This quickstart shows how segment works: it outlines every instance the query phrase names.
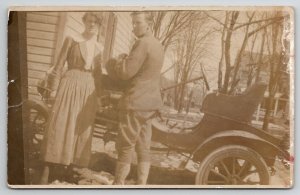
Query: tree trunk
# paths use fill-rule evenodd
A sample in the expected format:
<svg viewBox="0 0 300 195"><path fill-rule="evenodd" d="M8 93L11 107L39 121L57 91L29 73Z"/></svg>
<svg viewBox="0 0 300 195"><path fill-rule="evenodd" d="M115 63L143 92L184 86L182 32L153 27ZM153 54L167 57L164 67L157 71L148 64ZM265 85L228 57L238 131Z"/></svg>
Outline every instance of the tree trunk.
<svg viewBox="0 0 300 195"><path fill-rule="evenodd" d="M239 12L232 12L231 17L230 26L229 24L229 29L227 29L227 31L225 43L225 56L224 54L226 67L225 73L224 82L222 89L222 92L226 94L227 94L228 90L230 76L231 70L230 54L231 40L233 29L237 19L239 15ZM223 27L226 28L228 27Z"/></svg>
<svg viewBox="0 0 300 195"><path fill-rule="evenodd" d="M222 87L222 79L223 81L222 73L223 75L222 71L224 58L224 47L225 43L224 36L225 38L226 29L228 21L228 13L226 12L225 22L224 25L225 27L224 27L222 31L221 42L221 58L219 62L218 73L218 90L221 91Z"/></svg>
<svg viewBox="0 0 300 195"><path fill-rule="evenodd" d="M181 87L179 88L181 88L179 97L178 106L178 111L177 109L178 113L181 113L183 108L184 100L185 92L184 94L185 89L185 85L181 85Z"/></svg>
<svg viewBox="0 0 300 195"><path fill-rule="evenodd" d="M266 35L266 30L264 30L263 37L261 44L260 52L258 62L256 74L255 79L255 83L259 82L259 78L262 64L263 64L263 57L264 47Z"/></svg>
<svg viewBox="0 0 300 195"><path fill-rule="evenodd" d="M249 26L254 16L254 11L252 15L249 19L248 24L247 26L246 24L246 29L243 41L241 48L238 53L234 64L234 72L232 78L231 86L230 91L229 93L233 93L238 83L237 75L239 71L241 63L242 57L243 54L247 44L249 36L248 32L249 30Z"/></svg>
<svg viewBox="0 0 300 195"><path fill-rule="evenodd" d="M272 108L272 102L274 98L278 88L278 85L281 73L282 59L282 52L283 52L280 44L277 44L281 41L280 39L281 35L280 28L280 24L274 23L272 26L272 32L271 36L272 40L272 54L270 50L268 50L271 57L269 60L270 62L270 68L269 89L269 97L267 100L267 104L265 116L264 118L263 129L267 131L270 117L270 113Z"/></svg>
<svg viewBox="0 0 300 195"><path fill-rule="evenodd" d="M178 110L179 106L179 102L178 104L179 100L178 95L180 91L181 86L177 86L176 88L175 86L174 95L174 106L175 110L179 111Z"/></svg>
<svg viewBox="0 0 300 195"><path fill-rule="evenodd" d="M193 87L189 95L189 99L186 107L186 113L189 113L190 108L193 96Z"/></svg>
<svg viewBox="0 0 300 195"><path fill-rule="evenodd" d="M271 95L267 98L266 103L266 110L264 118L263 125L262 129L266 131L268 131L268 127L270 120L271 116L270 116L272 108L273 103L273 99L274 99Z"/></svg>

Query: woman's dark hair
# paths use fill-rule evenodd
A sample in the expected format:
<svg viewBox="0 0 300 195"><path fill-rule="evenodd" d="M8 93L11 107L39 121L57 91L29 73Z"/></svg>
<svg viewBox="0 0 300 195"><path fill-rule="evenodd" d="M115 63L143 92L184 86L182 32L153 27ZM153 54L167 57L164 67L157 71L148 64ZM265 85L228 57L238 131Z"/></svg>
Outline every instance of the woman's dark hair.
<svg viewBox="0 0 300 195"><path fill-rule="evenodd" d="M97 12L85 12L85 13L82 18L82 21L85 22L87 17L90 16L92 16L96 18L96 20L97 24L101 24L103 19L103 17L101 13Z"/></svg>

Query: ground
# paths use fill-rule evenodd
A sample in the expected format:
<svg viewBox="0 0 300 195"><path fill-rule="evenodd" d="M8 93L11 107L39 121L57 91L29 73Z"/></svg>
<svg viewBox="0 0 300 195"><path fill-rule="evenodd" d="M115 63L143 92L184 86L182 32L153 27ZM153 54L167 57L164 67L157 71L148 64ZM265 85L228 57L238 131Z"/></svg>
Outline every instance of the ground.
<svg viewBox="0 0 300 195"><path fill-rule="evenodd" d="M73 174L71 177L52 180L51 185L77 185L75 184L84 185L111 185L114 178L114 170L116 159L116 155L114 149L114 143L110 142L104 147L102 139L94 138L93 143L93 155L91 164L89 168L74 168ZM163 185L193 185L195 181L195 177L198 165L190 161L185 169L177 169L185 158L185 157L176 153L170 152L169 154L160 152L156 152L152 151L152 166L148 180L148 184ZM277 186L286 187L291 184L290 177L290 173L279 160L276 160L275 167L276 172L271 177L270 184ZM126 184L133 185L135 184L136 167L134 163L131 173L126 181ZM41 170L36 169L34 174L38 175Z"/></svg>
<svg viewBox="0 0 300 195"><path fill-rule="evenodd" d="M92 151L93 153L90 166L89 168L74 168L72 174L67 177L59 177L50 180L52 185L72 185L76 184L83 185L111 185L114 178L114 171L117 155L115 149L115 143L111 141L104 144L103 140L96 137L93 138ZM184 169L181 168L186 157L175 152L157 151L152 151L152 165L148 180L148 184L163 185L193 185L195 181L195 177L199 165L190 160ZM271 176L270 184L276 186L286 187L290 186L291 182L290 176L291 174L290 170L286 168L280 160L276 159L274 168L275 172ZM199 114L189 115L182 114L180 118L185 119L184 122L177 120L177 118L171 117L167 125L174 127L173 131L178 132L183 128L194 125L192 121L198 121L202 117ZM33 169L30 169L30 175L32 184L36 184L41 171L41 163L35 160L32 164ZM131 172L125 184L135 184L136 172L135 161ZM277 125L271 125L277 131L279 131ZM159 146L159 143L152 143L156 146ZM61 172L60 168L57 172ZM255 123L254 125L260 125Z"/></svg>

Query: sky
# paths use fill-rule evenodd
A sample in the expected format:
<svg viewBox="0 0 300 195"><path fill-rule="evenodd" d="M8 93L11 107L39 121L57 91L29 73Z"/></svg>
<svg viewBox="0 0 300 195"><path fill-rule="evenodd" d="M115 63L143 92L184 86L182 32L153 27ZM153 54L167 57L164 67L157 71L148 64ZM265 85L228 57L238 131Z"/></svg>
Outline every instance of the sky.
<svg viewBox="0 0 300 195"><path fill-rule="evenodd" d="M212 89L217 89L217 79L219 62L221 57L221 31L213 33L207 43L206 50L207 48L207 54L201 58L199 63L202 63L210 85ZM231 64L233 64L237 55L238 51L240 50L245 33L245 27L238 29L233 34L231 42ZM225 11L211 11L207 13L220 21L220 22L224 23L225 19ZM172 55L170 51L166 52L165 62L162 71L166 70L173 65L172 59ZM261 45L263 31L260 31L257 36L255 42L253 52L259 53ZM248 18L245 11L241 11L237 21L236 26L244 23L248 21ZM256 21L261 15L265 13L270 15L273 11L269 9L264 10L258 10L255 14L253 21ZM209 24L209 28L216 29L220 29L221 24L212 19L207 21ZM166 73L165 72L165 76L170 79L174 79L174 73L172 69ZM252 31L258 27L255 25L251 25L248 31ZM245 51L251 51L251 46L247 44ZM254 38L254 36L248 39L250 43ZM198 70L194 77L201 72ZM264 52L266 55L267 51L265 48ZM283 14L289 14L287 11ZM292 34L290 32L290 37Z"/></svg>

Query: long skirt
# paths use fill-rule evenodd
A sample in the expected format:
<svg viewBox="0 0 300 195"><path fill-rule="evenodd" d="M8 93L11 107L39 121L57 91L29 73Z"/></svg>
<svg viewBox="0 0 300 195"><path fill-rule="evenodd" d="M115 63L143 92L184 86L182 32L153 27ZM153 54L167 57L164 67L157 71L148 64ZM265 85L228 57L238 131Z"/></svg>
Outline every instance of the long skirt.
<svg viewBox="0 0 300 195"><path fill-rule="evenodd" d="M87 167L88 166L91 154L91 147L94 124L94 120L97 108L97 98L95 88L94 79L91 72L82 71L77 69L71 69L66 72L61 80L57 93L48 125L47 126L42 147L41 156L42 160L47 162L60 164L64 165L68 165L72 164L83 167Z"/></svg>

